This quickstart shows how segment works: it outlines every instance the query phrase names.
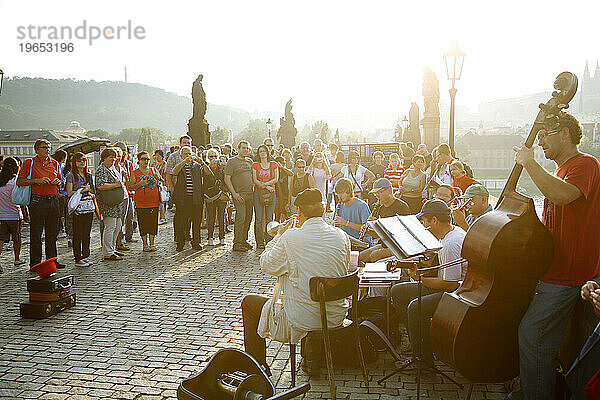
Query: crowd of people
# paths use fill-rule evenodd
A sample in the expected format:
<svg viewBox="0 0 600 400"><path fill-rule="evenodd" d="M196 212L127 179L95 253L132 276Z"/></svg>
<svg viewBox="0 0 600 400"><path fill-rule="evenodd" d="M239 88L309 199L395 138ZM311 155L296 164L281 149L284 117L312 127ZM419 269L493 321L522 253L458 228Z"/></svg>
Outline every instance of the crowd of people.
<svg viewBox="0 0 600 400"><path fill-rule="evenodd" d="M425 227L443 243L437 259L443 264L459 259L466 233L479 217L493 210L487 188L477 181L468 165L455 158L447 144L441 144L430 152L424 144L401 143L397 152L386 155L376 150L367 161L357 151L342 152L335 143L325 144L319 139L287 149L268 138L254 150L246 140L233 145L195 147L190 136L182 136L166 155L162 150L129 155L126 143L119 142L103 149L93 177L89 171L85 154L57 152L51 156L51 143L39 138L33 146L37 156L23 161L12 157L3 159L0 171L0 251L7 240L13 242L14 265L21 265L21 229L26 219L30 229L29 267L42 262L42 232L46 259L56 257L58 234L68 235L76 267L90 266L90 236L95 214L100 221L103 261L121 261L133 242L136 224L144 252L157 251L156 236L160 225L166 224L168 209L173 212L173 235L176 251L182 251L188 241L195 251L207 246L225 245L225 235L233 223L233 251L244 252L254 248L262 252L260 262L263 271L279 277L285 294L294 298L283 302L291 340L295 342L319 326L318 307L309 299L308 282L311 276L347 274L351 248L360 247L360 263L379 261L392 255L366 223L370 220L397 215L416 215ZM510 395L514 399L552 397L553 368L565 327L578 295L597 304L600 297L600 250L596 242L600 234L600 162L576 149L582 135L579 123L566 113L553 131L539 130L537 141L547 157L557 163L556 175L551 175L534 160L532 148L515 147L515 161L524 167L545 197L543 221L554 237L554 263L538 284L536 295L519 328L521 388ZM391 297L402 322L406 325L412 348L416 349L415 341L422 341L423 363L433 364L433 355L428 340L428 326L419 338L419 325L423 323L416 312L416 283L403 281L392 288ZM263 337L270 337L262 313L268 297L248 296L242 304L246 349L266 367ZM469 268L465 263L441 270L438 276L424 278L423 319L431 318L443 293L457 289ZM16 205L11 198L16 187L31 186L29 205ZM342 300L331 308L333 325L342 319L348 304ZM578 380L600 366L579 360ZM283 222L274 238L266 228L273 220ZM249 229L253 221L255 245L249 243ZM600 341L599 328L590 340ZM207 229L206 243L202 242L202 229ZM416 279L416 271L408 270L408 276ZM327 212L333 213L329 224L325 218ZM218 245L214 236L218 226ZM65 265L57 259L58 269Z"/></svg>

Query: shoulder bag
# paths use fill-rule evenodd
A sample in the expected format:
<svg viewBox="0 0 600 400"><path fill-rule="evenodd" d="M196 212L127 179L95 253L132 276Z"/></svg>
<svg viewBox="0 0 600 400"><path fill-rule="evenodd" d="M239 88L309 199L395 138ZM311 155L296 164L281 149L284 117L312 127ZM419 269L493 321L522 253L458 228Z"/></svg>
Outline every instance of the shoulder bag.
<svg viewBox="0 0 600 400"><path fill-rule="evenodd" d="M289 343L291 339L291 328L282 302L283 298L283 285L280 278L278 278L274 290L273 298L267 300L262 309L257 329L259 336L263 338L269 338L276 341L284 343Z"/></svg>
<svg viewBox="0 0 600 400"><path fill-rule="evenodd" d="M124 190L121 183L118 187L113 189L107 190L98 190L102 202L108 206L115 206L121 203L124 199ZM115 182L120 182L114 174L107 168L110 175L114 178Z"/></svg>
<svg viewBox="0 0 600 400"><path fill-rule="evenodd" d="M12 192L11 197L12 202L18 205L29 205L31 197L31 185L21 186L16 185L16 181ZM30 170L27 179L31 179L32 173L33 159L30 159Z"/></svg>
<svg viewBox="0 0 600 400"><path fill-rule="evenodd" d="M274 203L275 199L275 192L272 192L265 188L257 188L259 196L259 198L261 206L266 207L270 206ZM272 167L272 162L269 166L269 178L272 179L272 172L273 168Z"/></svg>
<svg viewBox="0 0 600 400"><path fill-rule="evenodd" d="M212 189L210 194L204 193L205 200L209 203L216 201L226 202L230 200L229 196L226 192L222 190L222 184L221 180L216 177L213 172L209 165L208 169L214 180L214 185L209 189Z"/></svg>

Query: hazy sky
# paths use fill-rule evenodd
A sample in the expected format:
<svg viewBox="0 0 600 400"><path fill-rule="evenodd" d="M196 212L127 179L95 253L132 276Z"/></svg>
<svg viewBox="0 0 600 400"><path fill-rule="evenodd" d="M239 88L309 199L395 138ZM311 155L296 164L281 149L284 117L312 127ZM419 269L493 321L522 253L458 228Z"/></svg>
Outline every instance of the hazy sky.
<svg viewBox="0 0 600 400"><path fill-rule="evenodd" d="M565 69L580 75L587 58L593 73L600 50L598 43L598 18L600 6L598 1L423 1L224 1L76 1L0 0L0 66L7 76L26 76L104 80L123 80L123 66L128 66L129 80L155 86L189 96L192 83L199 73L203 73L208 102L239 107L249 111L282 111L287 98L294 97L295 112L313 115L382 112L404 114L413 99L422 105L422 71L425 66L432 68L439 78L442 99L448 101L443 55L455 39L467 55L457 97L458 103L474 107L481 101L549 90L555 76ZM88 24L103 26L125 25L128 20L145 28L146 38L142 40L98 40L92 46L76 39L74 53L20 53L17 26L38 25L79 26L85 18Z"/></svg>

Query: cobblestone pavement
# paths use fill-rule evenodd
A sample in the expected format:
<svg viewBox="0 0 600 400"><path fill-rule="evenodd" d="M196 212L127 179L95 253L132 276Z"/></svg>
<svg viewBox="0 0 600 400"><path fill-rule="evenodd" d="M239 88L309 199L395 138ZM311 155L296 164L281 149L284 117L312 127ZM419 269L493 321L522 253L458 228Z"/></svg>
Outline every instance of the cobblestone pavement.
<svg viewBox="0 0 600 400"><path fill-rule="evenodd" d="M132 244L124 262L105 262L101 260L98 225L94 224L92 235L92 258L94 266L76 269L65 238L59 241L59 258L69 265L58 274L73 274L77 306L45 320L24 320L19 317L19 303L27 299L26 280L31 276L26 267L13 267L12 250L7 245L0 258L4 271L0 276L0 398L15 399L175 399L179 381L200 371L210 355L220 348L230 347L243 348L240 302L245 293L270 293L275 279L261 273L258 266L258 252L236 253L231 252L232 233L227 235L227 245L195 251L188 248L180 253L176 252L172 240L172 227L171 223L159 227L158 252L142 253L140 242ZM416 379L413 374L391 379L382 387L375 381L394 368L391 357L382 356L375 362L367 365L370 382L369 389L365 388L359 369L337 369L338 398L367 399L416 398ZM278 392L290 386L290 377L287 346L272 342L267 349ZM442 399L464 398L464 392L436 377L425 375L421 398ZM501 385L476 385L472 399L502 399L506 396ZM304 398L309 399L330 397L325 372L322 379L311 381L312 389ZM440 364L440 368L455 378L453 371ZM307 378L299 371L298 380L303 383ZM21 257L28 259L27 244ZM27 229L23 240L28 241Z"/></svg>

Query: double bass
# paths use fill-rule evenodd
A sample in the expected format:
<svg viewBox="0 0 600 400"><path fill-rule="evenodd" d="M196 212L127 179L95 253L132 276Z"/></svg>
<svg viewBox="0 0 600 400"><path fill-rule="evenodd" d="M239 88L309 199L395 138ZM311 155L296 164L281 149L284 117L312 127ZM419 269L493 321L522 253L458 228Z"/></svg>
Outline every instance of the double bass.
<svg viewBox="0 0 600 400"><path fill-rule="evenodd" d="M551 265L553 253L553 240L551 234L536 215L533 200L517 192L517 183L522 171L522 166L515 163L495 209L478 218L468 231L463 243L462 257L468 260L468 267L464 282L453 293L444 293L432 319L430 334L432 347L438 359L456 368L459 373L474 383L491 383L507 381L519 375L518 326L533 297L537 282ZM558 129L558 116L567 108L577 89L577 77L569 72L563 72L555 79L553 95L546 103L542 104L525 143L528 148L532 146L540 129Z"/></svg>

